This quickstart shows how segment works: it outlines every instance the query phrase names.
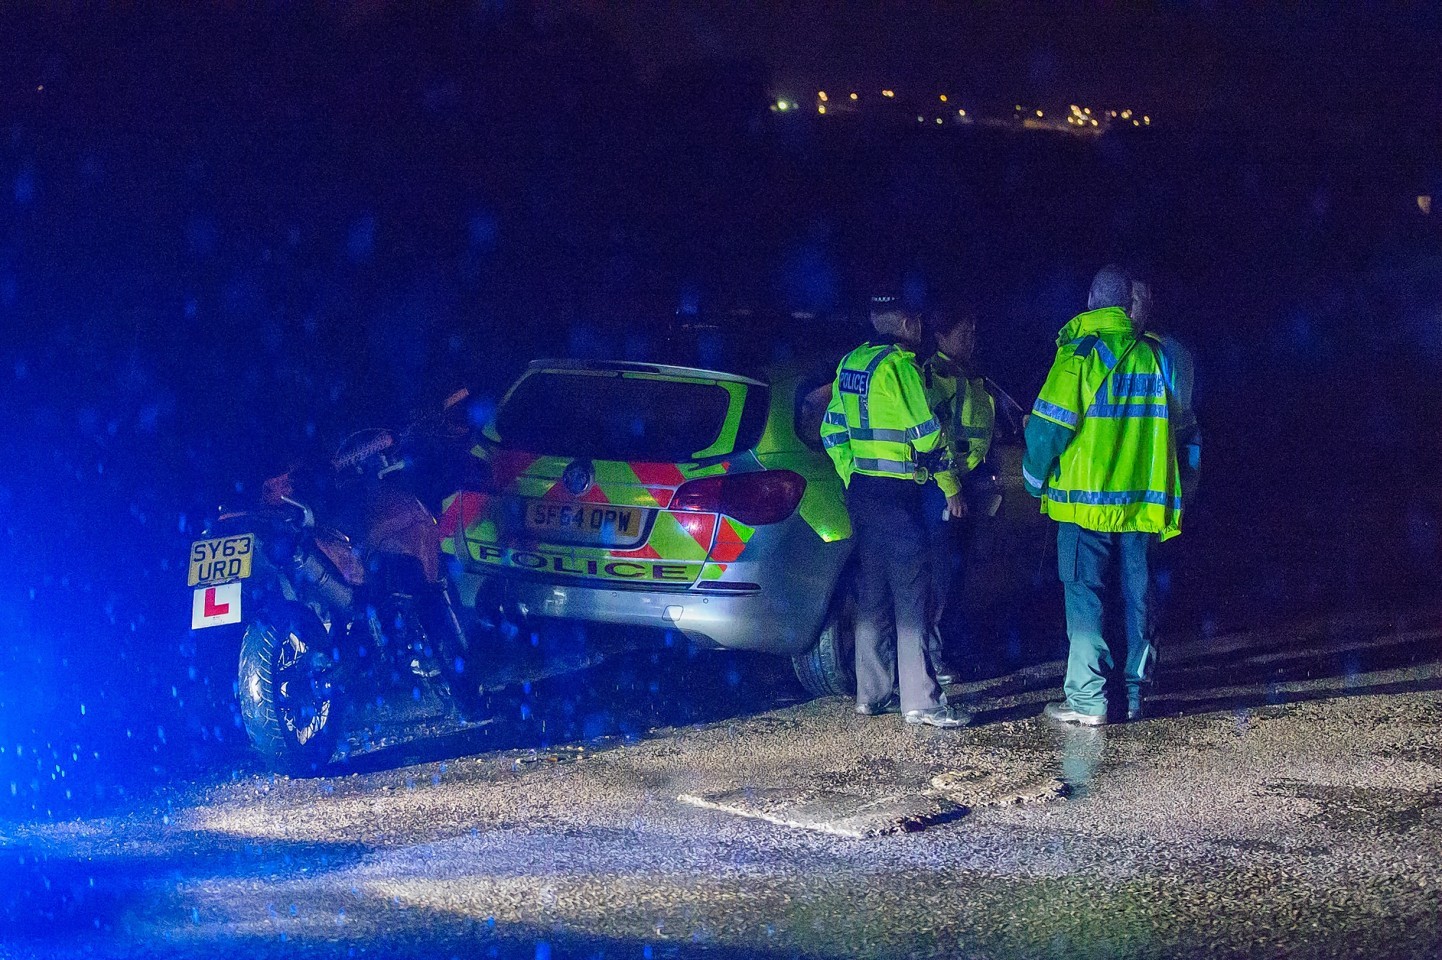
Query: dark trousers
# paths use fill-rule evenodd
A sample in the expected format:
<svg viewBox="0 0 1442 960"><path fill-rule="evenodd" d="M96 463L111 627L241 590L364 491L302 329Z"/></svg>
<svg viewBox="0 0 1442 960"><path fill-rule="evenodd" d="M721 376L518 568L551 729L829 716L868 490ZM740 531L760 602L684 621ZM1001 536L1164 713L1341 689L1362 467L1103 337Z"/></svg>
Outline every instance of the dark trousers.
<svg viewBox="0 0 1442 960"><path fill-rule="evenodd" d="M903 711L933 709L943 700L926 652L926 637L931 621L931 576L929 568L929 544L924 527L922 486L908 480L854 475L847 493L847 503L857 541L858 558L856 647L857 703L880 704L898 690Z"/></svg>
<svg viewBox="0 0 1442 960"><path fill-rule="evenodd" d="M948 655L946 641L950 636L953 649L959 638L959 621L966 583L969 558L975 531L975 517L941 519L946 507L945 499L933 485L928 485L924 518L928 528L932 582L932 609L926 641L926 649L934 670L945 664L954 666L961 662Z"/></svg>
<svg viewBox="0 0 1442 960"><path fill-rule="evenodd" d="M1103 633L1105 588L1111 568L1117 565L1122 599L1126 653L1123 677L1129 703L1140 703L1150 683L1157 656L1149 556L1156 535L1141 533L1102 533L1082 528L1073 523L1058 524L1058 567L1064 590L1069 652L1064 691L1074 710L1098 715L1106 712L1105 682L1115 665Z"/></svg>

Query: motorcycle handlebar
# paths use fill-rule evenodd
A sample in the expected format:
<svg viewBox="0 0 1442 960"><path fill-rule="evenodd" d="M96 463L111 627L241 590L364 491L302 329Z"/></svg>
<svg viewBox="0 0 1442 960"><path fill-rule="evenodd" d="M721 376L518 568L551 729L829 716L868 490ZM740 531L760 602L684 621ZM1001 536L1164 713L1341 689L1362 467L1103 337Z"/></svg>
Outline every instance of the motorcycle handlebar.
<svg viewBox="0 0 1442 960"><path fill-rule="evenodd" d="M316 525L316 519L314 514L309 506L288 496L281 496L281 501L302 510L302 524L304 529L313 529Z"/></svg>

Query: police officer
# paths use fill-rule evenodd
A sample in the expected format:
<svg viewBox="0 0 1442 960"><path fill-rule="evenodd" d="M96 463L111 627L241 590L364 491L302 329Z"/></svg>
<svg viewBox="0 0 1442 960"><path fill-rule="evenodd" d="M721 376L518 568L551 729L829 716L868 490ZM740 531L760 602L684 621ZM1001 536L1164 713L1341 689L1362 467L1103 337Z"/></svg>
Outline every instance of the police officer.
<svg viewBox="0 0 1442 960"><path fill-rule="evenodd" d="M988 457L995 420L995 402L975 368L976 324L974 312L965 307L938 312L932 324L937 350L923 363L923 379L931 410L943 428L953 478L963 491L961 516L952 519L949 508L938 509L935 497L928 502L926 517L931 538L934 603L933 615L927 634L927 650L938 680L944 687L959 679L959 673L943 652L942 620L949 607L958 606L965 588L966 569L976 518L972 516L967 496L968 478Z"/></svg>
<svg viewBox="0 0 1442 960"><path fill-rule="evenodd" d="M914 352L922 339L921 315L890 295L872 299L871 320L880 340L854 349L840 363L821 430L823 442L847 488L847 504L857 539L859 558L856 639L857 711L867 716L902 711L905 723L950 728L964 726L971 718L948 704L926 655L925 636L931 617L931 584L923 512L923 485L934 478L946 496L949 509L959 516L965 511L955 479L943 467L945 448L941 426L931 414Z"/></svg>
<svg viewBox="0 0 1442 960"><path fill-rule="evenodd" d="M1102 630L1104 586L1111 566L1119 567L1127 648L1124 672L1128 719L1140 719L1156 656L1148 554L1154 542L1179 535L1182 509L1180 476L1168 384L1159 349L1139 332L1130 315L1134 291L1131 277L1120 267L1106 266L1094 277L1086 311L1067 323L1057 336L1057 355L1027 422L1023 478L1027 491L1041 500L1041 510L1058 521L1058 565L1064 591L1069 650L1063 702L1046 704L1045 715L1059 721L1095 726L1107 723L1106 676L1113 664Z"/></svg>

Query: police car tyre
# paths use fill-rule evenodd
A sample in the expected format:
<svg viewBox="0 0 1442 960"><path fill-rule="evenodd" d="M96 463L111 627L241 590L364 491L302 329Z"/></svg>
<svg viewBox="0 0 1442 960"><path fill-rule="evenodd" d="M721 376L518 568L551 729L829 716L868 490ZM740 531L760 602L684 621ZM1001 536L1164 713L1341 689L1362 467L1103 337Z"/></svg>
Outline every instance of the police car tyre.
<svg viewBox="0 0 1442 960"><path fill-rule="evenodd" d="M848 588L842 592L841 600L833 605L817 641L808 651L792 657L793 669L803 688L814 697L841 696L854 696L856 688L854 668L854 636L855 604Z"/></svg>
<svg viewBox="0 0 1442 960"><path fill-rule="evenodd" d="M242 720L251 743L270 769L295 778L323 774L336 746L342 710L338 692L326 682L330 644L325 628L313 612L304 606L285 602L248 621L242 635L237 693Z"/></svg>

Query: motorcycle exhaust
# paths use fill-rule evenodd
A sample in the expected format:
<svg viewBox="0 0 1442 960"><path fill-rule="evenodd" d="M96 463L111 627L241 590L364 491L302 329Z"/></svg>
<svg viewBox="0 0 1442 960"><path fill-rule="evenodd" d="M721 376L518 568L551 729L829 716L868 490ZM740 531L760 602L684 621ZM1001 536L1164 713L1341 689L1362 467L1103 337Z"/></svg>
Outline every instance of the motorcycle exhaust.
<svg viewBox="0 0 1442 960"><path fill-rule="evenodd" d="M349 618L354 619L357 613L354 607L355 597L355 590L343 581L315 554L307 552L296 558L295 567L297 573L309 583L322 600L332 607L345 612Z"/></svg>

